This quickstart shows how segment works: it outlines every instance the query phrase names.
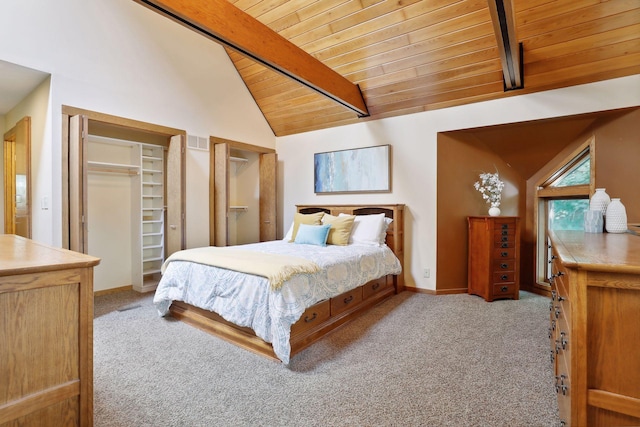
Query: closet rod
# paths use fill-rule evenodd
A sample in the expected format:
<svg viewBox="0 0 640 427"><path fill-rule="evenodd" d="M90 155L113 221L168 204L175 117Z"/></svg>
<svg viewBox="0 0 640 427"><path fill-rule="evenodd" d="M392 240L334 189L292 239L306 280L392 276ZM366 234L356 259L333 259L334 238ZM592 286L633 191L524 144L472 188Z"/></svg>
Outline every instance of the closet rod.
<svg viewBox="0 0 640 427"><path fill-rule="evenodd" d="M139 175L139 172L133 170L119 169L108 168L100 167L93 166L88 168L88 172L91 173L98 173L115 174L119 174L132 176Z"/></svg>

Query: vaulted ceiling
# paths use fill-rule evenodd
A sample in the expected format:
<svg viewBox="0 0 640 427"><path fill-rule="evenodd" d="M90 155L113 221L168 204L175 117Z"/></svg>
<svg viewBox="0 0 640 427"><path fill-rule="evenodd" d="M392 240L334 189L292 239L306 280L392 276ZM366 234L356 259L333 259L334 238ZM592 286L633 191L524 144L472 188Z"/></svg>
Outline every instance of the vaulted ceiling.
<svg viewBox="0 0 640 427"><path fill-rule="evenodd" d="M235 66L275 134L280 136L382 118L586 83L640 73L640 0L266 0L227 0L360 88L369 115L364 117L329 98L229 47L227 51ZM505 91L499 47L489 6L492 2L503 2L513 10L516 42L522 46L524 88Z"/></svg>

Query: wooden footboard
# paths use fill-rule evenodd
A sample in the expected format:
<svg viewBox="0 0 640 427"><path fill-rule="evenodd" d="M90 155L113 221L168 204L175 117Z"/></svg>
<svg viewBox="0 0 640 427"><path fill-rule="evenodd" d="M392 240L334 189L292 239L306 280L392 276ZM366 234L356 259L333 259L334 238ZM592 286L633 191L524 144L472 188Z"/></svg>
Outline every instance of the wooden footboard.
<svg viewBox="0 0 640 427"><path fill-rule="evenodd" d="M328 333L357 317L372 307L390 297L396 293L397 276L390 275L367 283L354 289L319 303L307 309L298 321L292 326L290 342L291 346L291 357L308 347L322 338ZM237 345L245 349L278 361L271 345L260 338L249 328L241 327L227 321L217 314L179 301L174 301L170 307L170 312L173 317Z"/></svg>

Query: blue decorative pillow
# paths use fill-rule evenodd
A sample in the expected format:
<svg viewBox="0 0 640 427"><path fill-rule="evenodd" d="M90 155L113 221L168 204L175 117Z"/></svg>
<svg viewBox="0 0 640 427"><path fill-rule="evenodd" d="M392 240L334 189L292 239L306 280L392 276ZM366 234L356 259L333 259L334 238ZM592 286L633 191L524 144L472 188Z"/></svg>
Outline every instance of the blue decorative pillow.
<svg viewBox="0 0 640 427"><path fill-rule="evenodd" d="M308 244L322 246L326 246L326 243L330 228L331 228L331 224L320 225L316 225L300 224L294 242L300 244Z"/></svg>

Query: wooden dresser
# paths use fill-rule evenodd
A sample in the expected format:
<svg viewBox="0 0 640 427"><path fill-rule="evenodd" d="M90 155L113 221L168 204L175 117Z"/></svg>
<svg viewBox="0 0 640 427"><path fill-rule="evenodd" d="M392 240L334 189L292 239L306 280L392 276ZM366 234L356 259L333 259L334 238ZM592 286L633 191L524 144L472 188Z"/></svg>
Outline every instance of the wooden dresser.
<svg viewBox="0 0 640 427"><path fill-rule="evenodd" d="M520 240L519 217L500 217L478 216L476 217L468 217L468 236L469 240L468 255L468 293L481 296L487 301L504 298L519 299L519 268Z"/></svg>
<svg viewBox="0 0 640 427"><path fill-rule="evenodd" d="M562 426L640 426L640 237L627 234L615 234L605 233L593 234L574 231L558 231L551 234L552 268L552 300L550 304L550 326L549 330L551 359L555 369L555 385Z"/></svg>
<svg viewBox="0 0 640 427"><path fill-rule="evenodd" d="M52 248L18 236L2 234L0 238L0 426L92 426L93 419L93 267L99 263L98 258L62 249Z"/></svg>

